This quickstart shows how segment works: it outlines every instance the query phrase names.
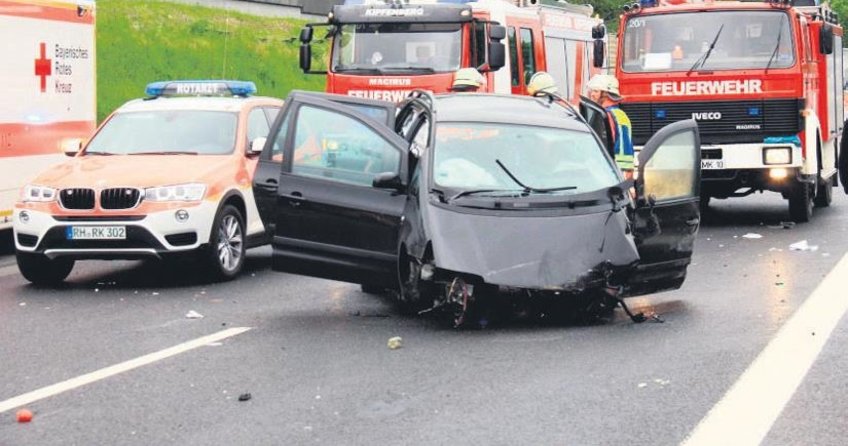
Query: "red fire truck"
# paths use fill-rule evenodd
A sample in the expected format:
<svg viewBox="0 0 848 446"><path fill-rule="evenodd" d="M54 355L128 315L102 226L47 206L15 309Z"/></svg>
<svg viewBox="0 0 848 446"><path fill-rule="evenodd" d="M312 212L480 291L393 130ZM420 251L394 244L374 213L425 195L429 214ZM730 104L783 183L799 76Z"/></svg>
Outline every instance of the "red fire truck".
<svg viewBox="0 0 848 446"><path fill-rule="evenodd" d="M577 101L583 85L603 63L602 56L593 62L594 46L591 29L599 22L591 18L592 6L575 5L559 0L347 0L345 4L334 7L326 23L307 25L301 32L301 67L304 72L327 74L326 91L373 99L400 101L413 89L426 89L436 92L446 92L451 85L455 70L465 67L477 68L487 79L486 91L509 94L525 94L530 77L538 71L548 71L556 78L563 95ZM330 44L327 71L312 71L312 52L313 28L326 25Z"/></svg>
<svg viewBox="0 0 848 446"><path fill-rule="evenodd" d="M661 127L676 121L693 118L700 124L702 168L701 202L705 207L711 198L738 197L765 190L779 192L788 200L790 216L796 221L803 222L811 218L814 206L825 207L829 205L839 177L837 160L843 129L843 32L835 15L825 6L780 0L761 2L713 1L656 5L654 0L642 0L642 4L627 5L621 19L615 70L624 100L623 106L633 123L633 138L637 148Z"/></svg>

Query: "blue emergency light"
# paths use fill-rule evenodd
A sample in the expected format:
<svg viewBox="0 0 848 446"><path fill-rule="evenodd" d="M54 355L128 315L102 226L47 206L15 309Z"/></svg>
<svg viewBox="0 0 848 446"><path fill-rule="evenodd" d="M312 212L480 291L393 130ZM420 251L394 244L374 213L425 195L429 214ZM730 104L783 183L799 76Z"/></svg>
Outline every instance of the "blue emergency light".
<svg viewBox="0 0 848 446"><path fill-rule="evenodd" d="M222 96L226 95L241 96L248 96L257 92L257 88L253 82L247 81L221 80L181 80L177 81L161 81L148 84L145 90L146 94L151 97L184 96Z"/></svg>

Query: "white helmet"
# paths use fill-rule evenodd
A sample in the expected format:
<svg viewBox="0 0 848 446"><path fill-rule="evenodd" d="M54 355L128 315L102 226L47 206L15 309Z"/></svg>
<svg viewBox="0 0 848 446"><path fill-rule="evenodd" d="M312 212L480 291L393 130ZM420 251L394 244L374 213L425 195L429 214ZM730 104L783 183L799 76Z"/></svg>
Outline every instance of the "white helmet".
<svg viewBox="0 0 848 446"><path fill-rule="evenodd" d="M461 91L476 90L484 87L486 83L485 77L477 70L473 68L463 68L458 70L455 74L454 80L451 89L453 91Z"/></svg>
<svg viewBox="0 0 848 446"><path fill-rule="evenodd" d="M539 93L545 93L554 94L558 93L558 89L555 80L548 72L541 71L534 74L531 78L527 86L528 93L533 96L537 95Z"/></svg>
<svg viewBox="0 0 848 446"><path fill-rule="evenodd" d="M595 90L607 92L611 99L615 101L620 101L622 98L619 89L619 83L616 77L608 74L599 74L592 77L587 85L590 90Z"/></svg>

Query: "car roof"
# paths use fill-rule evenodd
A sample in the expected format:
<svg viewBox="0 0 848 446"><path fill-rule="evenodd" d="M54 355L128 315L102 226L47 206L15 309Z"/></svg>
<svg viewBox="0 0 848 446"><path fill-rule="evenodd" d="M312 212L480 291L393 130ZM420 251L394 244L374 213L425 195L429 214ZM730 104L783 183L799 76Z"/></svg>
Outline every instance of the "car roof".
<svg viewBox="0 0 848 446"><path fill-rule="evenodd" d="M435 96L437 121L488 122L492 123L515 124L560 128L574 130L589 130L588 126L572 112L563 106L552 102L546 98L538 98L527 96L472 93L456 93Z"/></svg>
<svg viewBox="0 0 848 446"><path fill-rule="evenodd" d="M150 99L137 99L129 101L115 111L119 113L125 112L146 111L177 110L196 110L219 111L237 112L249 105L259 105L282 106L283 101L276 98L257 96L242 97L238 96L219 97L199 96L181 96L179 97L162 97Z"/></svg>

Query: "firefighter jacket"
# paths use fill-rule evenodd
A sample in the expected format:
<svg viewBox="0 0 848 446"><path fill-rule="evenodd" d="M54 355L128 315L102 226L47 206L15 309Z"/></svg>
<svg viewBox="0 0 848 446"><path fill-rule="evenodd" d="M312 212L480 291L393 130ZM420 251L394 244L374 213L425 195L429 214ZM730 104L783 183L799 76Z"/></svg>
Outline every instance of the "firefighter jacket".
<svg viewBox="0 0 848 446"><path fill-rule="evenodd" d="M613 156L617 165L623 170L630 170L634 169L634 149L632 139L631 121L625 112L616 105L605 107L610 120L610 124L613 134Z"/></svg>

